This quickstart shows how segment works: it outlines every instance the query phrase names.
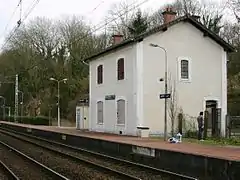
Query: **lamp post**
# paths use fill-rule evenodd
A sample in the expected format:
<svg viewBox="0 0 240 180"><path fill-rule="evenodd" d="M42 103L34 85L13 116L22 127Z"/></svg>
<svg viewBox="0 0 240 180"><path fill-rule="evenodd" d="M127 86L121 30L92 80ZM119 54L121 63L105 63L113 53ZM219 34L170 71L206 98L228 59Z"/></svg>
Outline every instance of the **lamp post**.
<svg viewBox="0 0 240 180"><path fill-rule="evenodd" d="M23 101L24 93L22 91L18 90L19 93L21 93L21 103L20 101L21 107L21 118L23 115Z"/></svg>
<svg viewBox="0 0 240 180"><path fill-rule="evenodd" d="M3 112L3 118L5 121L5 104L6 100L5 97L1 96L0 97L2 100L3 98L3 106L2 104Z"/></svg>
<svg viewBox="0 0 240 180"><path fill-rule="evenodd" d="M57 117L58 121L58 127L62 126L60 124L60 82L64 82L64 83L69 79L65 78L61 80L58 80L54 78L51 77L50 80L52 81L56 81L58 86L57 88L58 88L57 92L58 90L57 94L58 102L57 100L58 112L58 119Z"/></svg>
<svg viewBox="0 0 240 180"><path fill-rule="evenodd" d="M167 76L167 52L165 48L160 46L156 44L151 43L150 46L152 47L159 48L163 50L165 54L165 79L164 77L165 81L165 95L166 95L168 91ZM167 141L167 99L165 96L165 100L164 115L164 140Z"/></svg>
<svg viewBox="0 0 240 180"><path fill-rule="evenodd" d="M12 116L11 115L11 107L10 106L6 106L6 107L8 110L8 117Z"/></svg>

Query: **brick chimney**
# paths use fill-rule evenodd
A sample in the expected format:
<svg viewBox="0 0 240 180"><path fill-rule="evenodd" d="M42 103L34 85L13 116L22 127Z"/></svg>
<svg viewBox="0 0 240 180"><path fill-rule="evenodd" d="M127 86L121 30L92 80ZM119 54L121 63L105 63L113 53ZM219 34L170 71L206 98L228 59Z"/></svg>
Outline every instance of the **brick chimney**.
<svg viewBox="0 0 240 180"><path fill-rule="evenodd" d="M113 46L114 45L121 43L123 40L123 35L119 34L114 34L116 35L112 35L113 42Z"/></svg>
<svg viewBox="0 0 240 180"><path fill-rule="evenodd" d="M170 22L174 20L175 20L176 15L177 13L173 11L174 10L170 7L167 7L165 11L162 13L164 20L164 22L165 24Z"/></svg>

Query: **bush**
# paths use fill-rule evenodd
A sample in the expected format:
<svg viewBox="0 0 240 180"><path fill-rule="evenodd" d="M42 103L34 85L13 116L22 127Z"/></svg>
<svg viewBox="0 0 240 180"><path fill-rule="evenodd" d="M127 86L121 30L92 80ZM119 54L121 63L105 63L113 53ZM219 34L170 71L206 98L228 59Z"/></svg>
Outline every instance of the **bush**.
<svg viewBox="0 0 240 180"><path fill-rule="evenodd" d="M197 138L198 132L198 131L191 130L187 130L184 134L184 137L187 138L195 138L193 139Z"/></svg>
<svg viewBox="0 0 240 180"><path fill-rule="evenodd" d="M211 141L213 141L217 144L225 145L229 145L240 146L240 138L238 137L233 137L229 138L207 138Z"/></svg>
<svg viewBox="0 0 240 180"><path fill-rule="evenodd" d="M25 124L40 125L49 125L49 121L48 117L40 116L33 117L27 116L18 116L16 119L17 122L20 123ZM6 120L4 121L14 122L14 116L9 116L11 117L6 117Z"/></svg>

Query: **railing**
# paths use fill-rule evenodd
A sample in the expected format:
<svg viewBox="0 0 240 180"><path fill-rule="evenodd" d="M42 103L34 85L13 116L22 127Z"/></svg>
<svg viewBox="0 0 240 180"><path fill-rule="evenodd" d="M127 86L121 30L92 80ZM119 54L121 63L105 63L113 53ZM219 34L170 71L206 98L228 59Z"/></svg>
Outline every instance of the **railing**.
<svg viewBox="0 0 240 180"><path fill-rule="evenodd" d="M240 116L227 116L227 133L228 137L234 137L239 136L240 138Z"/></svg>

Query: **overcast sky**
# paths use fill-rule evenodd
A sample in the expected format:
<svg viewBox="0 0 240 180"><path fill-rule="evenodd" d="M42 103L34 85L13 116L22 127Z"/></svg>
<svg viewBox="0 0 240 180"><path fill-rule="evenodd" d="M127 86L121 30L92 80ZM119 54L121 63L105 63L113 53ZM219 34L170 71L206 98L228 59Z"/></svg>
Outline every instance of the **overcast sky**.
<svg viewBox="0 0 240 180"><path fill-rule="evenodd" d="M94 24L100 23L106 15L108 10L110 9L112 4L122 1L120 0L40 0L39 2L28 17L25 22L37 16L45 16L51 18L57 18L63 15L81 15L85 16L88 21ZM0 0L0 47L5 36L15 25L20 16L20 8L17 8L17 10L13 17L11 18L12 15L18 4L20 0ZM142 5L141 4L141 8L144 9L150 8L154 10L158 8L168 2L172 2L174 0L150 0ZM31 7L32 3L37 0L22 0L23 4L22 11L23 15L27 12L29 7ZM145 0L135 0L139 3L143 2ZM213 0L216 1L222 1L220 0ZM7 30L5 29L7 25Z"/></svg>

